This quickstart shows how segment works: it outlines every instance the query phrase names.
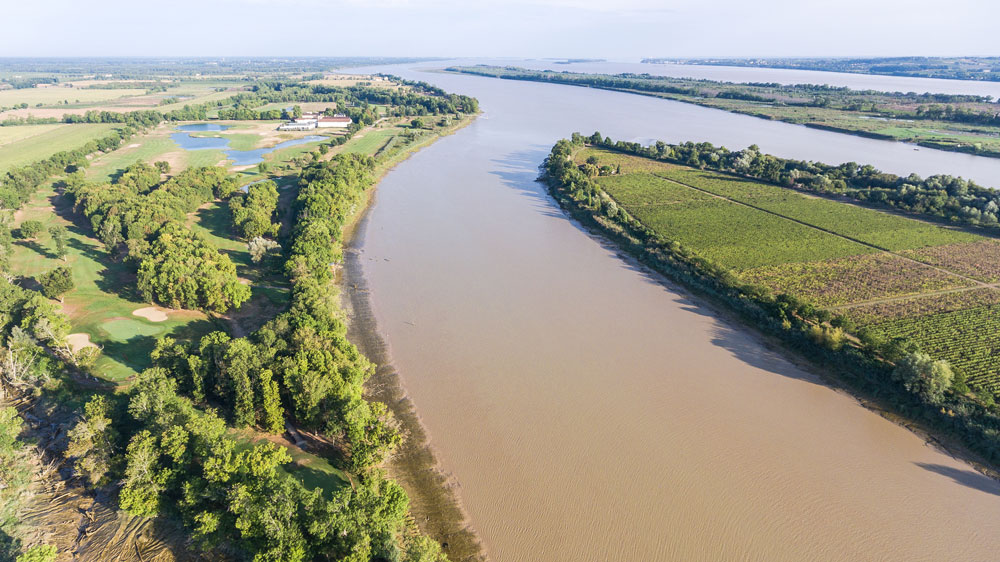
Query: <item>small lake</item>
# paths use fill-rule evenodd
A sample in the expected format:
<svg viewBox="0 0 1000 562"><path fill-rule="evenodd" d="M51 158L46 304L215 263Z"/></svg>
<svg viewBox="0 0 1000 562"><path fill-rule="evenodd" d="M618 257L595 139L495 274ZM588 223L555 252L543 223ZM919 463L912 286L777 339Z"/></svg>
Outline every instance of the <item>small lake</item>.
<svg viewBox="0 0 1000 562"><path fill-rule="evenodd" d="M229 126L211 123L200 123L196 124L183 125L176 127L177 133L171 133L171 138L177 145L186 150L222 150L235 166L253 165L262 162L264 155L288 147L326 140L328 137L317 135L309 135L304 137L283 142L271 147L243 151L229 148L230 139L220 137L197 137L190 134L196 132L211 132L228 130Z"/></svg>

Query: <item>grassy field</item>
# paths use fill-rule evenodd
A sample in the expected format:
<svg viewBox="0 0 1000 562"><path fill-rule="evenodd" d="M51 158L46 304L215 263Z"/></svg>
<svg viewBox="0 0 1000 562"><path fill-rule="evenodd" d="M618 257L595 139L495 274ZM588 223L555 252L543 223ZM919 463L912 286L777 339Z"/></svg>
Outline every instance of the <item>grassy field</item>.
<svg viewBox="0 0 1000 562"><path fill-rule="evenodd" d="M597 178L598 184L622 208L647 227L730 270L746 282L767 287L775 294L785 293L845 315L884 338L905 337L936 358L946 359L977 387L1000 393L1000 288L990 284L1000 282L1000 241L913 219L809 195L762 182L601 150L583 149L575 157L580 164L593 155L600 164L622 172Z"/></svg>
<svg viewBox="0 0 1000 562"><path fill-rule="evenodd" d="M120 98L145 94L146 90L142 89L94 89L57 86L4 90L0 90L0 107L10 107L22 103L26 103L32 107L38 104L49 105L68 103L68 104L102 102L116 100Z"/></svg>
<svg viewBox="0 0 1000 562"><path fill-rule="evenodd" d="M86 173L88 181L109 181L116 174L135 162L142 161L149 163L164 160L170 162L172 174L189 167L214 165L223 160L225 156L221 150L208 150L186 151L180 148L169 136L170 130L162 126L152 133L135 137L125 147L110 153L101 155L92 161Z"/></svg>
<svg viewBox="0 0 1000 562"><path fill-rule="evenodd" d="M34 125L16 126L0 127L0 147L18 142L50 131L70 126L65 124L44 124L42 125Z"/></svg>
<svg viewBox="0 0 1000 562"><path fill-rule="evenodd" d="M358 153L362 154L373 155L389 141L389 139L403 132L396 128L386 128L384 129L377 129L367 132L358 138L354 139L344 148L344 152L349 153Z"/></svg>
<svg viewBox="0 0 1000 562"><path fill-rule="evenodd" d="M62 124L60 125L31 125L11 127L0 127L0 172L47 158L59 151L78 149L91 140L103 137L117 126L112 124ZM36 130L38 134L30 134Z"/></svg>

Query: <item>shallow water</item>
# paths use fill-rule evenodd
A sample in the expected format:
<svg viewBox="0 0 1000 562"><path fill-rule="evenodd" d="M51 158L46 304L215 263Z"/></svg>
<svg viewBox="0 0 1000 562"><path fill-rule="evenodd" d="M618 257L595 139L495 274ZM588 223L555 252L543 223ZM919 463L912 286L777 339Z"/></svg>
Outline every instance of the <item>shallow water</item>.
<svg viewBox="0 0 1000 562"><path fill-rule="evenodd" d="M478 97L486 114L470 126L412 156L384 177L363 229L362 260L374 311L404 385L419 412L444 469L459 481L461 498L492 559L500 561L769 560L992 560L1000 548L1000 537L991 530L1000 520L1000 486L822 383L676 287L667 286L568 220L535 180L538 166L554 141L576 130L632 140L708 140L737 148L753 143L779 155L836 162L855 159L898 173L955 173L1000 186L1000 161L824 132L651 98L583 88L426 73L397 67L384 70Z"/></svg>
<svg viewBox="0 0 1000 562"><path fill-rule="evenodd" d="M230 128L225 125L206 123L183 125L176 128L180 132L171 134L171 139L180 147L186 150L223 150L234 166L254 165L263 161L263 156L280 149L293 146L326 140L327 137L319 135L310 135L280 143L272 147L242 151L228 148L230 140L223 137L200 137L192 136L190 132L215 131L222 131Z"/></svg>

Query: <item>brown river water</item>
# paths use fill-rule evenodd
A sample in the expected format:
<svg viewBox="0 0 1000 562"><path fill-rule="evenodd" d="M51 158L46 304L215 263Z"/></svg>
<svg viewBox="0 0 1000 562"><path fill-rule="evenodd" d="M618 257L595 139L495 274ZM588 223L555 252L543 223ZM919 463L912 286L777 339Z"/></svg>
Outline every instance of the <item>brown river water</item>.
<svg viewBox="0 0 1000 562"><path fill-rule="evenodd" d="M470 126L417 153L385 176L357 241L375 316L405 390L419 413L442 468L459 483L458 494L491 559L499 561L780 560L1000 560L1000 485L827 385L681 289L662 282L568 219L534 179L552 143L576 130L632 140L710 140L737 149L752 143L779 155L835 162L855 159L898 173L955 173L1000 186L1000 161L812 130L651 98L589 89L426 73L398 67L385 70L478 97L485 113Z"/></svg>

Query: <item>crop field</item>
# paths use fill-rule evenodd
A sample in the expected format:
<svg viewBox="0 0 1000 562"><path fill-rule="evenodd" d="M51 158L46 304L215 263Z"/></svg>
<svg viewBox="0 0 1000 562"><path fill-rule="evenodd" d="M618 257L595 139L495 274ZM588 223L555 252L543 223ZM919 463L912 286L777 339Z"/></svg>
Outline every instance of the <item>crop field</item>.
<svg viewBox="0 0 1000 562"><path fill-rule="evenodd" d="M985 282L994 283L1000 281L1000 241L992 239L981 239L976 241L959 244L930 247L903 253L907 256L932 265L942 267Z"/></svg>
<svg viewBox="0 0 1000 562"><path fill-rule="evenodd" d="M936 358L945 359L974 386L1000 395L1000 285L1000 241L895 214L885 213L727 174L705 171L614 152L587 148L576 154L578 164L596 155L599 167L608 166L617 172L595 178L603 190L629 214L670 241L675 241L753 284L766 287L774 294L785 293L848 317L856 324L886 339L905 338Z"/></svg>
<svg viewBox="0 0 1000 562"><path fill-rule="evenodd" d="M915 264L903 258L887 253L874 253L821 262L791 263L745 271L740 275L744 280L767 286L777 293L793 294L804 298L820 306L827 307L909 295L973 286L974 282L925 265Z"/></svg>
<svg viewBox="0 0 1000 562"><path fill-rule="evenodd" d="M1000 304L1000 290L989 287L979 287L966 290L958 290L928 295L901 298L854 306L839 310L859 325L871 325L892 320L937 314L988 305Z"/></svg>
<svg viewBox="0 0 1000 562"><path fill-rule="evenodd" d="M945 228L898 216L817 197L809 197L785 188L730 176L685 168L678 168L661 174L667 178L820 228L885 250L898 251L939 245L982 240L979 236Z"/></svg>
<svg viewBox="0 0 1000 562"><path fill-rule="evenodd" d="M47 105L101 102L145 94L146 90L142 89L94 89L57 86L4 90L0 91L0 107L11 107L18 104L25 103L32 107L38 104Z"/></svg>
<svg viewBox="0 0 1000 562"><path fill-rule="evenodd" d="M15 143L57 129L68 126L64 124L42 124L40 125L10 126L4 127L0 127L0 147Z"/></svg>
<svg viewBox="0 0 1000 562"><path fill-rule="evenodd" d="M740 270L787 263L830 259L873 252L870 248L791 221L669 182L643 174L634 182L631 175L602 178L601 186L642 223L668 238L677 240L715 262L735 270ZM662 188L664 195L662 201L658 196Z"/></svg>
<svg viewBox="0 0 1000 562"><path fill-rule="evenodd" d="M62 124L58 125L30 125L11 127L0 127L0 173L15 167L32 163L47 158L56 152L80 148L89 141L103 137L117 125L111 124ZM38 134L29 134L33 129Z"/></svg>
<svg viewBox="0 0 1000 562"><path fill-rule="evenodd" d="M1000 390L1000 337L1000 305L990 305L916 317L898 319L873 326L873 331L886 338L904 337L917 342L922 351L935 357L945 359L968 378L969 383L997 394Z"/></svg>

